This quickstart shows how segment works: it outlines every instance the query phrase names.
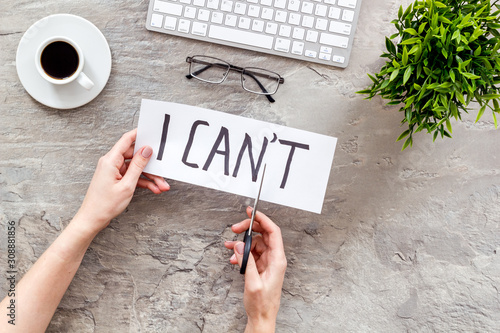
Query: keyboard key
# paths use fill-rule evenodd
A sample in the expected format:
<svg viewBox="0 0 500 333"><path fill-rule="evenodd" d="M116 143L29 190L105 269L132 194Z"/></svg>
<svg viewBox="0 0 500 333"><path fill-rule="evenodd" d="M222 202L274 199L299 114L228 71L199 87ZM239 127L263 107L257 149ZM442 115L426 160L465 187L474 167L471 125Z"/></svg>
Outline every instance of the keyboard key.
<svg viewBox="0 0 500 333"><path fill-rule="evenodd" d="M246 11L247 5L244 3L238 2L235 4L234 13L241 15L244 15Z"/></svg>
<svg viewBox="0 0 500 333"><path fill-rule="evenodd" d="M299 42L295 41L292 44L292 49L291 53L298 55L302 55L304 47L304 43L303 42Z"/></svg>
<svg viewBox="0 0 500 333"><path fill-rule="evenodd" d="M277 32L278 26L277 24L272 22L268 22L266 25L266 29L265 31L266 33L275 35Z"/></svg>
<svg viewBox="0 0 500 333"><path fill-rule="evenodd" d="M235 27L237 23L237 16L233 15L227 14L225 19L225 23L224 24L228 26Z"/></svg>
<svg viewBox="0 0 500 333"><path fill-rule="evenodd" d="M291 33L291 26L281 25L279 31L279 35L285 37L290 37Z"/></svg>
<svg viewBox="0 0 500 333"><path fill-rule="evenodd" d="M314 17L310 16L304 16L302 22L302 26L308 28L312 28L314 23Z"/></svg>
<svg viewBox="0 0 500 333"><path fill-rule="evenodd" d="M208 0L207 3L207 8L212 9L218 9L219 4L219 0Z"/></svg>
<svg viewBox="0 0 500 333"><path fill-rule="evenodd" d="M175 32L177 23L177 19L176 17L166 16L165 19L164 28L168 30L174 30Z"/></svg>
<svg viewBox="0 0 500 333"><path fill-rule="evenodd" d="M305 29L299 28L294 28L293 31L292 37L295 39L303 39L305 34Z"/></svg>
<svg viewBox="0 0 500 333"><path fill-rule="evenodd" d="M254 20L252 26L252 30L256 31L261 32L264 30L264 21L258 20Z"/></svg>
<svg viewBox="0 0 500 333"><path fill-rule="evenodd" d="M197 22L193 22L192 28L192 32L190 32L194 35L202 36L206 36L207 29L208 27L206 23Z"/></svg>
<svg viewBox="0 0 500 333"><path fill-rule="evenodd" d="M258 18L260 14L260 7L255 5L250 5L248 9L248 16Z"/></svg>
<svg viewBox="0 0 500 333"><path fill-rule="evenodd" d="M316 16L320 16L325 17L327 13L327 6L319 4L317 6L316 4L315 14Z"/></svg>
<svg viewBox="0 0 500 333"><path fill-rule="evenodd" d="M352 22L354 18L354 11L348 10L344 10L342 14L342 20L350 22Z"/></svg>
<svg viewBox="0 0 500 333"><path fill-rule="evenodd" d="M331 55L326 53L320 53L318 58L322 60L324 60L329 61L331 57Z"/></svg>
<svg viewBox="0 0 500 333"><path fill-rule="evenodd" d="M347 48L349 39L347 37L343 37L326 33L321 33L320 36L320 43L323 44L331 46L343 48Z"/></svg>
<svg viewBox="0 0 500 333"><path fill-rule="evenodd" d="M312 50L306 50L304 55L307 57L314 58L316 58L317 54L317 52Z"/></svg>
<svg viewBox="0 0 500 333"><path fill-rule="evenodd" d="M326 31L328 26L328 20L319 18L316 21L315 29L319 30Z"/></svg>
<svg viewBox="0 0 500 333"><path fill-rule="evenodd" d="M332 54L332 48L323 46L321 46L320 49L320 53L331 54Z"/></svg>
<svg viewBox="0 0 500 333"><path fill-rule="evenodd" d="M185 33L189 33L189 32L191 21L183 19L181 19L180 18L179 23L178 31L181 32Z"/></svg>
<svg viewBox="0 0 500 333"><path fill-rule="evenodd" d="M258 4L258 0L247 0L247 2L251 3Z"/></svg>
<svg viewBox="0 0 500 333"><path fill-rule="evenodd" d="M304 1L302 4L301 11L306 14L311 14L313 13L313 9L314 5L312 2L308 2Z"/></svg>
<svg viewBox="0 0 500 333"><path fill-rule="evenodd" d="M333 21L331 21L329 31L332 32L340 34L349 35L350 35L352 26L349 24Z"/></svg>
<svg viewBox="0 0 500 333"><path fill-rule="evenodd" d="M287 12L278 10L277 12L276 10L275 21L282 23L285 23L287 18Z"/></svg>
<svg viewBox="0 0 500 333"><path fill-rule="evenodd" d="M150 25L153 27L161 28L162 27L163 19L163 15L157 14L152 14L151 21Z"/></svg>
<svg viewBox="0 0 500 333"><path fill-rule="evenodd" d="M276 39L275 50L277 51L289 53L290 47L291 41L287 39L277 38Z"/></svg>
<svg viewBox="0 0 500 333"><path fill-rule="evenodd" d="M270 36L264 35L257 33L252 33L252 32L233 29L221 26L211 26L209 30L209 37L211 38L247 45L268 49L272 49L274 38Z"/></svg>
<svg viewBox="0 0 500 333"><path fill-rule="evenodd" d="M356 8L356 6L357 0L338 0L338 5L343 7L347 7L352 9Z"/></svg>
<svg viewBox="0 0 500 333"><path fill-rule="evenodd" d="M220 7L221 11L230 12L232 12L233 5L233 1L227 0L223 0Z"/></svg>
<svg viewBox="0 0 500 333"><path fill-rule="evenodd" d="M286 0L275 0L274 3L274 7L282 9L284 9L286 5Z"/></svg>
<svg viewBox="0 0 500 333"><path fill-rule="evenodd" d="M181 3L188 4L188 5L191 4L191 0L180 0Z"/></svg>
<svg viewBox="0 0 500 333"><path fill-rule="evenodd" d="M288 4L288 5L287 9L291 11L299 11L300 7L300 1L296 0L290 0Z"/></svg>
<svg viewBox="0 0 500 333"><path fill-rule="evenodd" d="M221 24L222 24L223 20L223 16L224 14L220 12L213 12L212 14L211 21L212 23Z"/></svg>
<svg viewBox="0 0 500 333"><path fill-rule="evenodd" d="M308 29L306 36L306 41L307 41L311 42L316 43L318 39L318 35L319 35L317 31L309 30Z"/></svg>
<svg viewBox="0 0 500 333"><path fill-rule="evenodd" d="M202 7L205 6L205 0L193 0L193 5L196 6Z"/></svg>
<svg viewBox="0 0 500 333"><path fill-rule="evenodd" d="M249 18L245 17L240 17L239 19L238 26L239 28L247 30L250 29L250 25L251 21Z"/></svg>
<svg viewBox="0 0 500 333"><path fill-rule="evenodd" d="M209 11L205 9L199 9L198 12L198 20L206 22L208 22L210 17L210 11Z"/></svg>
<svg viewBox="0 0 500 333"><path fill-rule="evenodd" d="M261 0L260 3L262 5L267 6L271 6L272 4L272 0Z"/></svg>
<svg viewBox="0 0 500 333"><path fill-rule="evenodd" d="M335 0L324 0L324 3L327 4L334 5L335 4Z"/></svg>
<svg viewBox="0 0 500 333"><path fill-rule="evenodd" d="M183 6L179 4L169 3L161 1L156 0L155 3L155 11L157 11L166 14L178 16L181 16L183 8Z"/></svg>
<svg viewBox="0 0 500 333"><path fill-rule="evenodd" d="M336 19L340 19L341 10L339 8L335 7L330 7L328 15L329 18Z"/></svg>
<svg viewBox="0 0 500 333"><path fill-rule="evenodd" d="M196 8L194 7L186 6L184 10L184 17L194 19L196 15Z"/></svg>
<svg viewBox="0 0 500 333"><path fill-rule="evenodd" d="M262 11L261 18L268 20L272 20L274 14L274 10L269 8L264 8Z"/></svg>
<svg viewBox="0 0 500 333"><path fill-rule="evenodd" d="M335 55L334 55L332 59L333 62L339 63L343 63L345 62L345 58L341 56Z"/></svg>
<svg viewBox="0 0 500 333"><path fill-rule="evenodd" d="M300 23L301 15L297 13L290 13L288 21L289 24L294 25L299 25Z"/></svg>

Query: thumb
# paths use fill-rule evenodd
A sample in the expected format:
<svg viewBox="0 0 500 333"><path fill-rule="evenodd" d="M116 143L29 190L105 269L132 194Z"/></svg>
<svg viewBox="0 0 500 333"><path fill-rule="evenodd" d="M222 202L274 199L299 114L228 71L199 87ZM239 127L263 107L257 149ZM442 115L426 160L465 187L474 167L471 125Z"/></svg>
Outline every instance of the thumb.
<svg viewBox="0 0 500 333"><path fill-rule="evenodd" d="M123 177L122 181L131 185L135 187L141 174L152 156L153 150L150 146L144 146L136 152L132 159L124 176Z"/></svg>
<svg viewBox="0 0 500 333"><path fill-rule="evenodd" d="M254 258L250 251L246 268L245 275L245 284L250 287L255 284L260 282L260 276L258 272ZM239 265L241 268L243 259L245 243L241 242L237 242L234 247L234 251Z"/></svg>

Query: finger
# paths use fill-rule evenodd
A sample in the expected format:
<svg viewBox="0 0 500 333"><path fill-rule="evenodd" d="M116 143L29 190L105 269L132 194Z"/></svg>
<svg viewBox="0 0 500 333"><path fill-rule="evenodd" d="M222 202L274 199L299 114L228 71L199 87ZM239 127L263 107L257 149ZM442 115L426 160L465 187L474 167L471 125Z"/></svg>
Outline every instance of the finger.
<svg viewBox="0 0 500 333"><path fill-rule="evenodd" d="M130 148L134 143L137 135L137 129L128 132L124 134L123 135L110 151L110 154L114 157L119 156L123 156Z"/></svg>
<svg viewBox="0 0 500 333"><path fill-rule="evenodd" d="M277 249L284 252L283 239L282 240L281 230L272 220L260 211L256 211L254 225L256 226L252 229L258 232L268 234L269 238L269 244L268 244L271 249ZM247 213L250 217L252 213L252 208L247 206Z"/></svg>
<svg viewBox="0 0 500 333"><path fill-rule="evenodd" d="M133 157L134 153L134 145L131 145L123 155L125 159L131 159Z"/></svg>
<svg viewBox="0 0 500 333"><path fill-rule="evenodd" d="M233 246L239 241L226 241L225 240L224 245L227 249L231 250L235 247Z"/></svg>
<svg viewBox="0 0 500 333"><path fill-rule="evenodd" d="M168 191L170 188L170 186L163 177L147 173L144 173L142 174L151 180L157 185L160 190L164 191Z"/></svg>
<svg viewBox="0 0 500 333"><path fill-rule="evenodd" d="M145 167L149 161L151 157L153 152L152 148L148 146L143 146L145 147L140 148L131 160L126 172L121 181L126 185L130 187L135 187L138 182L140 176Z"/></svg>
<svg viewBox="0 0 500 333"><path fill-rule="evenodd" d="M160 189L152 182L146 179L144 179L140 178L137 183L137 185L138 187L151 190L153 193L158 194L162 193L161 189Z"/></svg>
<svg viewBox="0 0 500 333"><path fill-rule="evenodd" d="M260 278L254 258L251 252L250 252L247 263L245 274L245 289L254 289L257 284L261 284L262 282ZM237 242L234 247L234 252L239 266L241 267L243 259L243 254L245 243L241 242Z"/></svg>

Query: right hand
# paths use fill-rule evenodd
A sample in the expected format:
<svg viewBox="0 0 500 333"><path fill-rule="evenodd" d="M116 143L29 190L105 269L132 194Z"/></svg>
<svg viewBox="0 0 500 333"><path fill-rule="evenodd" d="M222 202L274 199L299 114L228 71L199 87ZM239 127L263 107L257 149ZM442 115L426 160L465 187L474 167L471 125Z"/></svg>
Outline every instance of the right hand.
<svg viewBox="0 0 500 333"><path fill-rule="evenodd" d="M274 332L280 301L283 282L287 263L285 255L282 237L280 228L261 212L257 211L252 230L261 234L253 236L252 244L245 275L244 304L248 318L246 332ZM225 246L229 249L234 249L234 254L229 261L233 264L237 264L241 267L243 257L244 243L240 241L226 241ZM250 223L250 218L232 226L232 231L239 234L248 230ZM252 208L247 207L247 215L251 218Z"/></svg>

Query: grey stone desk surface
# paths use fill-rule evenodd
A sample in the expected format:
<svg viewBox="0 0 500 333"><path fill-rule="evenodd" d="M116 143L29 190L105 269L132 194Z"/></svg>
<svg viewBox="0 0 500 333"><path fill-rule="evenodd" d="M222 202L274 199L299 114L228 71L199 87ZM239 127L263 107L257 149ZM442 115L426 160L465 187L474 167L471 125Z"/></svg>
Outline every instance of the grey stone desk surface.
<svg viewBox="0 0 500 333"><path fill-rule="evenodd" d="M338 144L321 216L264 202L260 207L282 228L288 264L277 325L277 332L494 332L500 331L500 186L498 138L490 113L474 124L476 109L453 126L454 139L432 141L431 135L417 135L414 147L403 152L395 140L403 130L397 106L389 107L379 98L369 101L354 93L370 84L366 72L377 72L383 63L384 36L393 33L390 23L400 4L407 5L409 1L364 0L349 68L344 70L177 38L145 30L148 1L121 1L3 0L0 4L0 154L1 238L0 273L6 271L6 221L16 221L19 277L24 274L73 217L81 202L99 157L108 151L122 133L136 127L141 98L185 103L338 137ZM171 191L159 196L139 189L128 209L93 241L48 330L53 332L242 332L247 320L242 302L243 278L228 261L231 253L223 247L223 240L236 238L229 226L245 217L244 208L253 200L173 181ZM108 39L114 64L108 84L97 98L83 107L66 111L44 107L29 96L18 79L15 66L16 48L23 33L37 20L54 13L78 14L94 23ZM287 79L276 95L276 104L243 91L236 80L217 86L186 80L186 56L196 54L217 55L235 64L264 66L282 74Z"/></svg>

